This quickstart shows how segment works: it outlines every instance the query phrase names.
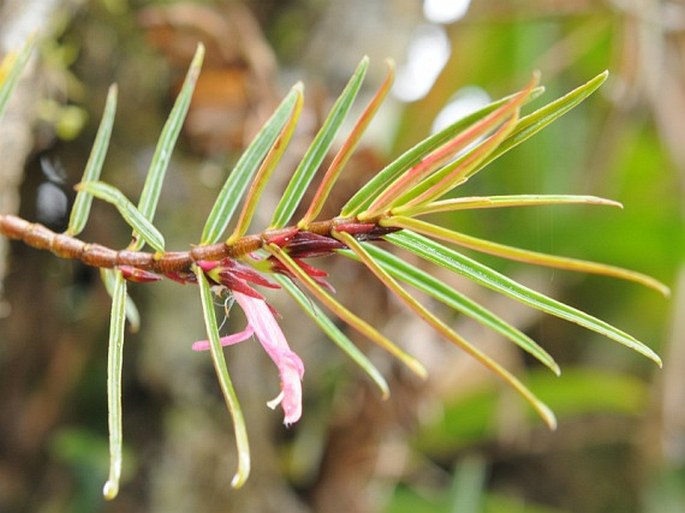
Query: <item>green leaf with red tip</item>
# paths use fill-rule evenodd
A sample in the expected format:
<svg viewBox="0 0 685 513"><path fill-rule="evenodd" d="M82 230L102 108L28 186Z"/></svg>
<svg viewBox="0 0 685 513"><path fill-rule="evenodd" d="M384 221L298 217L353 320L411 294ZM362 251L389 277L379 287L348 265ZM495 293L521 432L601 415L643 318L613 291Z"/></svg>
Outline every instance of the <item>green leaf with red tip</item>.
<svg viewBox="0 0 685 513"><path fill-rule="evenodd" d="M292 217L314 176L327 154L339 129L344 121L360 88L368 66L368 58L364 57L352 77L341 94L336 101L327 118L300 162L282 196L276 208L271 221L271 228L280 228L285 226Z"/></svg>
<svg viewBox="0 0 685 513"><path fill-rule="evenodd" d="M252 178L259 168L262 161L273 146L292 113L298 98L302 93L302 85L298 83L294 86L269 119L263 126L241 156L226 180L212 208L203 228L201 239L201 245L214 244L220 240L249 184Z"/></svg>
<svg viewBox="0 0 685 513"><path fill-rule="evenodd" d="M319 215L335 183L339 177L344 167L356 148L362 136L387 94L390 90L394 80L394 63L388 60L388 71L385 79L363 112L329 167L324 176L305 215L298 223L298 227L305 228Z"/></svg>
<svg viewBox="0 0 685 513"><path fill-rule="evenodd" d="M494 102L463 118L427 138L408 150L378 173L357 192L343 207L340 214L341 218L355 215L366 209L381 192L404 172L419 163L425 156L446 143L458 134L505 104L511 101L516 95L511 95ZM526 101L531 101L544 92L544 88L538 87L531 91Z"/></svg>

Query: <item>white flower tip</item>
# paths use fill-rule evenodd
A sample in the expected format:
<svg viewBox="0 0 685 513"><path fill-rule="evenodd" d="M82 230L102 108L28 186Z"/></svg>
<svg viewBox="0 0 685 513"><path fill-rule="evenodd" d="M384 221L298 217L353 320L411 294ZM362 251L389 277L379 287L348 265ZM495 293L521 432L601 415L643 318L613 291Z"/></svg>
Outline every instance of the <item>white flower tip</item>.
<svg viewBox="0 0 685 513"><path fill-rule="evenodd" d="M273 410L282 402L284 395L283 391L281 391L275 398L267 402L266 404L269 408Z"/></svg>

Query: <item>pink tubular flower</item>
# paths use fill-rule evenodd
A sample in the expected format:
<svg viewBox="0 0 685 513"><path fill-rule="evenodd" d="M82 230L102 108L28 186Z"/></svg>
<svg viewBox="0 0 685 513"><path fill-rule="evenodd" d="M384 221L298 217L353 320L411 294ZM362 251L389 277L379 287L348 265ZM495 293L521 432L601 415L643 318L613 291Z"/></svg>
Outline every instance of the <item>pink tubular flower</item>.
<svg viewBox="0 0 685 513"><path fill-rule="evenodd" d="M302 360L290 348L270 308L264 300L250 296L234 290L232 295L245 313L248 323L247 327L242 331L220 339L223 346L235 344L255 335L278 368L281 381L281 391L278 396L266 404L273 409L280 403L284 412L284 424L287 426L299 420L302 413L302 386L301 382L304 374L304 366ZM209 342L205 340L193 343L192 349L196 351L209 350Z"/></svg>

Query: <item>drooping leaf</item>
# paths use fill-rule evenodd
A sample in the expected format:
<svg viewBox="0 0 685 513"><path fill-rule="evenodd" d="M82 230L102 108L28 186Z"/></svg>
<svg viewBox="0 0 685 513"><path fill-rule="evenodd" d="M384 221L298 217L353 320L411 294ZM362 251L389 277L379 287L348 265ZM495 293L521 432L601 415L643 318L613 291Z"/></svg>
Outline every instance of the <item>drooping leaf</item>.
<svg viewBox="0 0 685 513"><path fill-rule="evenodd" d="M559 367L552 357L532 339L490 311L430 274L373 244L363 244L366 250L383 269L394 277L428 294L453 309L475 320L485 326L499 333L513 342L551 369L555 374L560 375ZM350 256L350 252L344 251L340 253Z"/></svg>
<svg viewBox="0 0 685 513"><path fill-rule="evenodd" d="M325 332L332 341L356 363L374 382L378 387L384 399L390 396L389 386L381 373L373 364L354 344L328 317L325 313L298 288L289 278L276 274L272 276L291 296L308 316Z"/></svg>
<svg viewBox="0 0 685 513"><path fill-rule="evenodd" d="M250 452L247 431L243 414L229 374L220 339L210 285L201 268L195 266L194 271L196 275L200 292L201 302L206 331L210 345L210 353L222 393L228 409L233 421L238 459L238 469L232 480L231 485L235 488L240 488L246 481L250 472Z"/></svg>
<svg viewBox="0 0 685 513"><path fill-rule="evenodd" d="M291 219L303 196L326 155L356 96L363 80L368 66L368 58L364 57L352 77L335 103L323 125L317 134L309 148L301 160L275 210L271 223L271 228L279 228L285 226Z"/></svg>
<svg viewBox="0 0 685 513"><path fill-rule="evenodd" d="M487 368L497 375L525 399L538 413L551 429L555 429L557 424L556 419L552 411L541 401L519 380L512 374L498 363L464 339L432 313L412 296L369 255L360 242L348 233L336 232L335 237L345 243L360 259L373 274L407 306L412 310L444 338L459 347Z"/></svg>
<svg viewBox="0 0 685 513"><path fill-rule="evenodd" d="M603 335L624 345L645 356L661 366L661 360L657 354L642 342L606 322L526 287L480 263L425 237L407 230L385 236L390 242L427 260L468 278L477 283L534 308L549 314L572 322Z"/></svg>
<svg viewBox="0 0 685 513"><path fill-rule="evenodd" d="M109 89L104 111L91 152L84 171L81 182L94 182L99 180L104 161L108 148L117 105L117 87L114 83ZM66 234L75 236L81 233L88 219L92 202L92 195L85 191L79 191L74 201Z"/></svg>
<svg viewBox="0 0 685 513"><path fill-rule="evenodd" d="M218 242L229 223L250 181L267 153L273 146L279 134L291 115L302 89L302 85L298 83L290 91L270 118L263 126L244 152L227 178L212 208L203 228L201 239L201 245L212 244Z"/></svg>
<svg viewBox="0 0 685 513"><path fill-rule="evenodd" d="M107 183L99 182L83 182L76 185L77 191L83 191L97 198L107 202L115 206L126 222L139 234L143 241L147 243L154 249L159 252L164 252L165 241L163 236L154 226L133 204L120 190Z"/></svg>
<svg viewBox="0 0 685 513"><path fill-rule="evenodd" d="M103 488L103 494L106 500L113 500L118 494L122 463L122 370L124 339L126 292L126 282L120 272L115 272L110 321L108 355L107 376L108 418L110 462L108 479Z"/></svg>

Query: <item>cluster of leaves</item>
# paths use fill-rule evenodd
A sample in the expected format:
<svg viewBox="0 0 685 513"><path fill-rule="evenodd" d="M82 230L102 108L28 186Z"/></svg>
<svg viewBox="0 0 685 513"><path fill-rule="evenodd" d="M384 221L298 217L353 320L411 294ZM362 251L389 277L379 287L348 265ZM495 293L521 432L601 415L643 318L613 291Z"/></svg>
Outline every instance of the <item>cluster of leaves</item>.
<svg viewBox="0 0 685 513"><path fill-rule="evenodd" d="M558 204L621 205L613 201L591 196L555 195L522 195L442 198L492 162L576 106L600 86L608 74L601 74L562 97L524 115L521 109L543 92L536 76L519 92L492 103L423 140L380 171L349 200L333 220L316 220L336 181L391 86L394 68L389 63L387 77L360 115L323 177L304 215L295 223L292 219L355 100L369 64L363 59L298 165L273 214L270 226L259 232L259 248L243 252L238 250L244 241L262 193L291 139L303 104L303 86L298 83L289 92L229 173L202 231L199 247L219 244L241 203L242 207L230 235L223 243L241 263L270 274L304 311L376 383L384 397L390 392L382 374L320 307L324 308L395 356L420 377L426 374L423 365L337 301L315 270L301 259L335 252L362 263L409 308L447 340L464 350L516 390L552 429L557 424L553 413L516 377L461 336L418 301L404 286L408 285L503 335L557 374L561 371L551 355L524 333L443 281L372 242L378 239L543 312L578 324L639 352L660 365L660 358L645 344L608 323L533 290L468 257L442 242L523 262L617 277L638 282L667 294L667 287L646 275L607 265L539 253L482 240L417 218L436 212ZM164 237L152 224L161 188L200 71L204 50L200 45L161 134L137 206L114 187L99 180L115 116L117 87L111 86L102 119L76 198L66 235L76 237L86 225L93 196L113 204L134 231L127 252L139 252L147 243L161 259L165 253ZM112 499L118 492L122 456L121 387L125 319L138 326L138 314L127 294L127 279L136 279L136 269L117 267L100 271L112 299L108 363L108 398L111 466L104 496ZM212 286L216 284L201 265L192 264L192 280L198 284L211 357L234 426L239 466L232 485L238 487L248 478L250 463L247 428L227 367L214 309ZM1 71L0 110L4 106L32 49L29 45L6 60Z"/></svg>

